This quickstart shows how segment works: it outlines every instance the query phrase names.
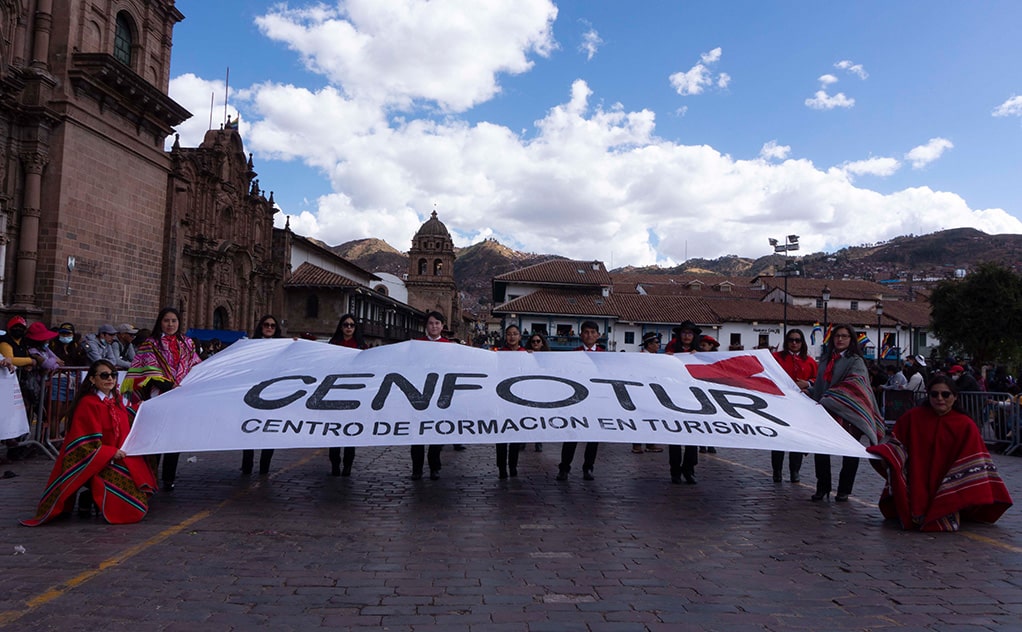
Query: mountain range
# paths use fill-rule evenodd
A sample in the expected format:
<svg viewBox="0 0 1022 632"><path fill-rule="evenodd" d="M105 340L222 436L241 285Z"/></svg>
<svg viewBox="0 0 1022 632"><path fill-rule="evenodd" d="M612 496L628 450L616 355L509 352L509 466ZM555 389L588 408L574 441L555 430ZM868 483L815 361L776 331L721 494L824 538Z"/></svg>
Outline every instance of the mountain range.
<svg viewBox="0 0 1022 632"><path fill-rule="evenodd" d="M883 242L844 248L834 253L813 253L798 257L791 257L790 264L808 278L887 280L909 280L923 284L954 277L958 270L968 270L983 262L996 262L1017 272L1022 264L1022 234L989 235L973 228L957 228L924 235L905 235ZM491 281L494 276L556 258L565 258L554 254L525 253L509 248L491 238L467 247L456 249L454 276L462 295L462 307L484 318L492 306ZM713 260L691 259L678 266L668 268L657 266L618 268L610 271L648 274L685 275L704 273L749 278L764 274L771 275L784 268L785 260L779 253L756 258L728 255ZM400 276L409 270L408 256L380 239L370 238L346 242L328 249L371 272L387 272Z"/></svg>

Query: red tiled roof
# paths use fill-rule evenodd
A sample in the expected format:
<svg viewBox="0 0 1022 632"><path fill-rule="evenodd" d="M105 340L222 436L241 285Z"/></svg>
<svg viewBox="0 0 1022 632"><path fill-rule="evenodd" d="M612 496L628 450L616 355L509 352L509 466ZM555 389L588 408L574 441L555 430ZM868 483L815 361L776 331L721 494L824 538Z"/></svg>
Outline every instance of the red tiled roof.
<svg viewBox="0 0 1022 632"><path fill-rule="evenodd" d="M495 277L493 281L502 282L522 282L542 284L567 284L575 286L611 286L611 277L601 261L588 261L566 260L561 259L548 261L509 272Z"/></svg>
<svg viewBox="0 0 1022 632"><path fill-rule="evenodd" d="M832 299L865 300L876 300L879 295L890 295L895 294L881 284L870 281L850 279L813 279L789 277L787 285L788 294L795 297L809 297L816 298L820 297L825 287L829 289ZM769 288L785 288L785 281L783 277L760 276L759 281Z"/></svg>
<svg viewBox="0 0 1022 632"><path fill-rule="evenodd" d="M325 270L308 262L304 262L293 273L290 279L285 283L284 287L361 287L358 283L341 275Z"/></svg>
<svg viewBox="0 0 1022 632"><path fill-rule="evenodd" d="M616 316L618 312L614 299L590 293L578 293L553 290L540 290L525 296L519 297L494 308L493 313L517 313L586 316Z"/></svg>
<svg viewBox="0 0 1022 632"><path fill-rule="evenodd" d="M618 316L621 321L640 323L648 323L677 324L689 319L698 324L710 324L719 322L717 316L704 300L695 297L665 296L644 296L632 294L633 295L614 295L614 302L618 309Z"/></svg>

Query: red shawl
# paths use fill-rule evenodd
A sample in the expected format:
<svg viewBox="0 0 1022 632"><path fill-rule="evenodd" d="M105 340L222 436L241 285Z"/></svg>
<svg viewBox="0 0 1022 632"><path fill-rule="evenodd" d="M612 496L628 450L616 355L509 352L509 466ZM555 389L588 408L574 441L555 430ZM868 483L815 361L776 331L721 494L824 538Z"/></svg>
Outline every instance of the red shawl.
<svg viewBox="0 0 1022 632"><path fill-rule="evenodd" d="M151 470L143 458L130 456L114 462L113 457L126 438L130 429L127 412L115 391L112 398L103 401L96 395L87 395L78 403L69 429L34 517L20 522L27 526L38 526L70 510L79 489L87 485L90 489L94 501L107 521L115 525L141 521L148 509L148 497L156 488L156 481Z"/></svg>
<svg viewBox="0 0 1022 632"><path fill-rule="evenodd" d="M913 407L898 420L888 441L866 449L882 457L888 466L887 484L878 503L885 518L900 520L902 528L926 531L958 531L960 519L993 523L1013 504L1008 491L997 471L975 423L970 417L955 411L939 416L927 405Z"/></svg>

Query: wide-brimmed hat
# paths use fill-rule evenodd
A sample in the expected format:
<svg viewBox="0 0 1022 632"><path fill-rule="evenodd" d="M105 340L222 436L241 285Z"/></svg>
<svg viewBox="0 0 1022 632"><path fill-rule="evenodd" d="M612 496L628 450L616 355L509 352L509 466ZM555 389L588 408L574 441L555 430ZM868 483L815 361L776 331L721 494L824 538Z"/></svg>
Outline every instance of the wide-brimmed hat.
<svg viewBox="0 0 1022 632"><path fill-rule="evenodd" d="M51 330L41 322L36 321L30 325L27 330L26 337L30 340L38 342L44 342L52 339L58 336L57 332Z"/></svg>
<svg viewBox="0 0 1022 632"><path fill-rule="evenodd" d="M676 334L680 334L682 332L687 330L692 332L694 336L699 336L701 333L701 329L690 320L686 320L676 327L671 330Z"/></svg>
<svg viewBox="0 0 1022 632"><path fill-rule="evenodd" d="M714 350L720 347L720 343L713 337L709 335L702 335L699 339L697 345L702 343L707 342L711 344Z"/></svg>
<svg viewBox="0 0 1022 632"><path fill-rule="evenodd" d="M914 361L921 366L926 367L926 362L923 356L921 355L915 355L914 357Z"/></svg>
<svg viewBox="0 0 1022 632"><path fill-rule="evenodd" d="M650 343L655 341L659 343L662 339L661 334L656 332L646 332L642 337L640 344L642 348Z"/></svg>

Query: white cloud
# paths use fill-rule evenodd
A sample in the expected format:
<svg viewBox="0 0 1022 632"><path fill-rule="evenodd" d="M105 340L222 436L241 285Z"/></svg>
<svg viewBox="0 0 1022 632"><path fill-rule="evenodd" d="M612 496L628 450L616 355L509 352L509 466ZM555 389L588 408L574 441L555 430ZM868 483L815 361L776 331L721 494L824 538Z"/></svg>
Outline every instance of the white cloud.
<svg viewBox="0 0 1022 632"><path fill-rule="evenodd" d="M841 170L852 176L861 175L870 175L884 177L894 174L900 167L900 162L896 159L888 157L873 157L864 160L849 162L842 165Z"/></svg>
<svg viewBox="0 0 1022 632"><path fill-rule="evenodd" d="M848 97L842 92L832 95L827 94L826 90L818 90L813 97L805 99L805 105L811 109L824 110L830 110L836 108L849 108L853 107L856 99Z"/></svg>
<svg viewBox="0 0 1022 632"><path fill-rule="evenodd" d="M759 155L762 158L766 160L784 160L789 156L791 148L786 145L778 145L777 140L770 140L762 146Z"/></svg>
<svg viewBox="0 0 1022 632"><path fill-rule="evenodd" d="M425 0L349 0L332 8L324 4L294 10L281 3L255 21L265 35L299 53L308 69L326 77L333 85L342 86L346 97L407 109L422 101L434 103L444 111L460 112L489 99L499 92L498 73L519 74L531 69L530 53L546 57L556 46L551 28L558 9L548 0L490 0L484 9L468 8L453 2L429 2Z"/></svg>
<svg viewBox="0 0 1022 632"><path fill-rule="evenodd" d="M835 63L834 67L845 70L855 75L864 80L869 77L867 72L866 72L861 64L856 64L849 60L842 60Z"/></svg>
<svg viewBox="0 0 1022 632"><path fill-rule="evenodd" d="M579 47L579 51L586 54L587 60L592 60L601 45L604 43L597 32L587 20L579 20L587 29L582 36L582 41Z"/></svg>
<svg viewBox="0 0 1022 632"><path fill-rule="evenodd" d="M718 47L700 55L701 62L696 64L687 71L674 73L669 76L669 82L679 95L683 96L696 95L703 93L706 88L713 86L723 89L729 85L731 78L727 73L720 73L715 77L709 66L719 61L722 55L722 49Z"/></svg>
<svg viewBox="0 0 1022 632"><path fill-rule="evenodd" d="M1022 116L1022 96L1013 96L993 110L992 115L996 117L1017 116Z"/></svg>
<svg viewBox="0 0 1022 632"><path fill-rule="evenodd" d="M819 77L820 82L824 87L832 84L838 82L838 78L831 74L826 74Z"/></svg>
<svg viewBox="0 0 1022 632"><path fill-rule="evenodd" d="M200 144L206 131L210 129L219 129L225 120L224 107L226 89L224 80L205 80L191 73L187 73L171 79L169 86L169 96L194 115L177 128L183 146L196 146ZM238 110L229 104L227 114L233 119L238 117ZM165 144L168 149L174 141L173 137L168 137ZM233 100L237 95L233 92L230 98Z"/></svg>
<svg viewBox="0 0 1022 632"><path fill-rule="evenodd" d="M945 151L954 147L953 143L947 139L938 137L930 139L925 145L917 146L906 153L905 158L911 162L914 169L920 169L940 158Z"/></svg>

